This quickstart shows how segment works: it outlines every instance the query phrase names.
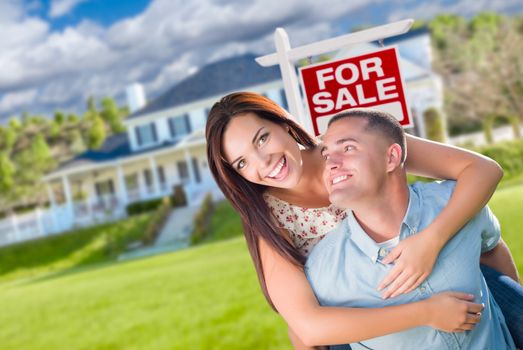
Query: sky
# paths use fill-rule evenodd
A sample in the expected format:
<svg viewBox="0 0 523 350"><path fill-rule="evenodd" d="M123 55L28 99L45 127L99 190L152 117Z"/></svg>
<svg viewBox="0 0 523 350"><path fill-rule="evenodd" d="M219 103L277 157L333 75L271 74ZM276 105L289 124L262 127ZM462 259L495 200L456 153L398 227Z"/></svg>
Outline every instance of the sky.
<svg viewBox="0 0 523 350"><path fill-rule="evenodd" d="M343 34L355 27L384 24L407 18L428 19L440 13L453 13L469 17L480 11L494 11L507 14L523 13L523 0L333 0L182 0L130 0L120 1L86 0L0 0L0 123L24 112L51 116L56 111L83 113L88 96L99 99L105 96L116 98L119 103L125 103L125 87L135 82L143 83L148 100L154 98L206 64L229 57L250 52L261 55L274 52L273 34L276 27L285 27L293 47Z"/></svg>

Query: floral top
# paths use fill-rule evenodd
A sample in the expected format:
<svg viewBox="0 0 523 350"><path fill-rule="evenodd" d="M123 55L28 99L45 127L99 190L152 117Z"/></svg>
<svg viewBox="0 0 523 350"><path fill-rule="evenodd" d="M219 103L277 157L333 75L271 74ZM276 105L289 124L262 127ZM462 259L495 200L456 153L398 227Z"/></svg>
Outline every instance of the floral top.
<svg viewBox="0 0 523 350"><path fill-rule="evenodd" d="M341 220L347 216L346 211L331 204L330 206L321 208L305 208L291 204L285 201L266 193L264 198L280 227L288 231L295 246L303 255L307 256L314 245L320 241L327 233L335 228Z"/></svg>

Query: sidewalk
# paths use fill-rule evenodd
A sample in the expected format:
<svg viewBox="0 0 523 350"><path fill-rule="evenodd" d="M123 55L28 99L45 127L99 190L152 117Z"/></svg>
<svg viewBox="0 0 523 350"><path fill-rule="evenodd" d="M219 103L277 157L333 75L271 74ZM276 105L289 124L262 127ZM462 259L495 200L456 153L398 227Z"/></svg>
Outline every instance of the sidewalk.
<svg viewBox="0 0 523 350"><path fill-rule="evenodd" d="M176 208L172 210L168 218L164 227L155 242L152 246L140 248L124 253L118 257L119 261L134 259L174 251L186 248L190 245L190 239L193 223L193 218L199 208L197 205L192 207L188 207Z"/></svg>

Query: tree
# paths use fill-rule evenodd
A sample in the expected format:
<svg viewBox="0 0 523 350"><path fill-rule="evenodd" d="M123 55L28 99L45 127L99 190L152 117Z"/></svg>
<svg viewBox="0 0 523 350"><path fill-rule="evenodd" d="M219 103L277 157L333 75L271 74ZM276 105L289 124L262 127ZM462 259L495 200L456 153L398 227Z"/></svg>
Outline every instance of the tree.
<svg viewBox="0 0 523 350"><path fill-rule="evenodd" d="M112 133L119 133L125 131L125 127L122 122L122 115L116 103L113 99L109 97L104 97L101 102L102 108L100 114L102 118L109 126Z"/></svg>
<svg viewBox="0 0 523 350"><path fill-rule="evenodd" d="M54 120L58 125L62 125L64 123L65 119L65 117L63 113L59 111L56 111L54 115Z"/></svg>
<svg viewBox="0 0 523 350"><path fill-rule="evenodd" d="M78 154L83 152L86 150L86 146L82 136L79 129L76 129L71 132L70 139L70 146L69 144L70 149L73 153L74 154Z"/></svg>
<svg viewBox="0 0 523 350"><path fill-rule="evenodd" d="M492 13L482 13L473 18L467 25L462 18L455 16L439 16L430 23L435 45L435 68L444 78L446 90L446 100L445 107L450 118L464 118L482 123L487 136L492 124L492 116L505 116L518 115L523 121L523 58L521 54L523 50L523 31L518 29L518 21Z"/></svg>
<svg viewBox="0 0 523 350"><path fill-rule="evenodd" d="M10 192L12 188L14 183L13 176L15 172L15 168L8 155L6 152L0 152L0 192L6 195L6 192Z"/></svg>
<svg viewBox="0 0 523 350"><path fill-rule="evenodd" d="M87 133L87 144L90 149L97 149L101 147L105 140L106 136L105 124L100 116L94 115L95 116L90 116L91 120L91 125Z"/></svg>

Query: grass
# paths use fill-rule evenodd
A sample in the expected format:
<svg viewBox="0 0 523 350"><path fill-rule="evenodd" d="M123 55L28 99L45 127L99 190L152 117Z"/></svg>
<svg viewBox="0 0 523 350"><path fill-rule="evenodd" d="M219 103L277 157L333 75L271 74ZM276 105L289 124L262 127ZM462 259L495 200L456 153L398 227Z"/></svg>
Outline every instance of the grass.
<svg viewBox="0 0 523 350"><path fill-rule="evenodd" d="M7 246L0 248L0 281L12 280L18 278L36 276L52 272L63 271L72 268L115 259L119 254L123 252L129 243L141 239L151 218L150 212L112 223L108 223L74 231Z"/></svg>
<svg viewBox="0 0 523 350"><path fill-rule="evenodd" d="M69 270L64 274L0 285L0 343L2 349L53 350L68 349L159 349L290 349L284 322L269 308L260 291L252 263L242 237L206 244L182 251L125 263L112 263ZM520 218L523 207L523 184L498 190L490 204L501 222L503 234L515 257L519 270L523 275L523 222ZM237 218L225 201L216 213L214 227L226 227L222 233L217 230L215 239L229 237L227 232L240 230Z"/></svg>
<svg viewBox="0 0 523 350"><path fill-rule="evenodd" d="M211 219L209 230L210 234L203 242L213 242L222 240L242 235L243 233L239 216L234 210L228 201L224 200L217 203L215 209L214 214Z"/></svg>
<svg viewBox="0 0 523 350"><path fill-rule="evenodd" d="M505 186L497 191L489 203L489 205L497 217L501 226L502 236L507 243L515 259L520 276L523 277L523 221L521 218L523 211L523 183L518 185L512 186Z"/></svg>
<svg viewBox="0 0 523 350"><path fill-rule="evenodd" d="M27 282L21 285L0 287L0 342L2 349L54 349L156 349L289 349L284 322L267 306L262 296L243 239L236 239L205 245L179 252L131 262L98 267L54 278Z"/></svg>

